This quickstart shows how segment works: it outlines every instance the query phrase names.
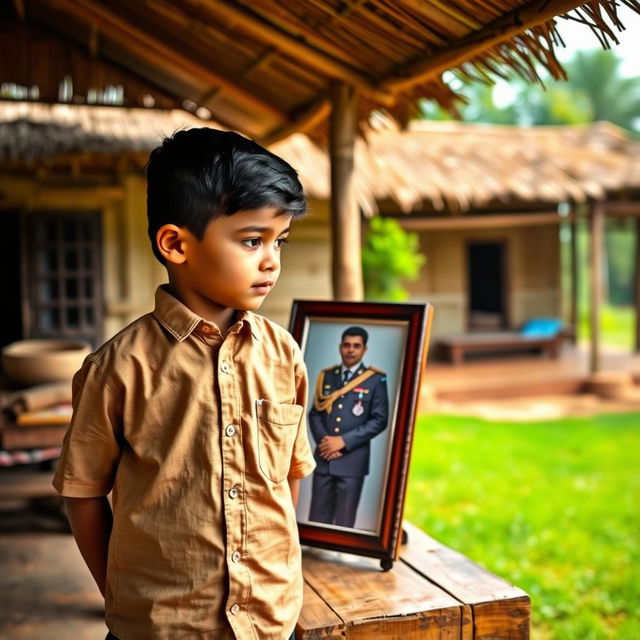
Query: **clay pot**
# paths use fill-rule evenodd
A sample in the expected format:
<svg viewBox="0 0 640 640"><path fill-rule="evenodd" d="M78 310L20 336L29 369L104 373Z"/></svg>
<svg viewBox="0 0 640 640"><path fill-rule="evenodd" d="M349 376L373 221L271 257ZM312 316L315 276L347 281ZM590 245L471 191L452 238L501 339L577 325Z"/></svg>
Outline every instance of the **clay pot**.
<svg viewBox="0 0 640 640"><path fill-rule="evenodd" d="M5 374L14 381L26 385L34 385L48 382L63 381L69 381L81 366L84 359L91 351L90 345L81 341L61 340L25 340L12 343L2 349L2 361Z"/></svg>

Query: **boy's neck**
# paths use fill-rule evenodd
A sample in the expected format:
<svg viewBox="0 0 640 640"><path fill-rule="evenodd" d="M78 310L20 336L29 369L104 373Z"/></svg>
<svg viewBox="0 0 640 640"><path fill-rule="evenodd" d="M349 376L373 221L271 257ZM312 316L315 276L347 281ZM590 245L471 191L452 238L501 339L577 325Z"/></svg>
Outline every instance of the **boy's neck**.
<svg viewBox="0 0 640 640"><path fill-rule="evenodd" d="M234 322L236 309L225 307L216 304L210 300L202 297L193 291L182 288L176 283L170 281L167 287L168 291L194 313L204 319L215 324L218 328L223 336L226 336L227 332Z"/></svg>

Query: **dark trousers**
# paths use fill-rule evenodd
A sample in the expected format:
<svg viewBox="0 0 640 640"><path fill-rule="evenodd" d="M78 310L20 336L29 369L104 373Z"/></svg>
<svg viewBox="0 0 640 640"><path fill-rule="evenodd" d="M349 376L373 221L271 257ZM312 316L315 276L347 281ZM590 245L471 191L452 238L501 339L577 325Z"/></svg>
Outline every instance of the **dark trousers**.
<svg viewBox="0 0 640 640"><path fill-rule="evenodd" d="M364 477L344 477L314 472L313 476L311 501L309 521L318 522L353 528L355 522L357 510L364 482Z"/></svg>

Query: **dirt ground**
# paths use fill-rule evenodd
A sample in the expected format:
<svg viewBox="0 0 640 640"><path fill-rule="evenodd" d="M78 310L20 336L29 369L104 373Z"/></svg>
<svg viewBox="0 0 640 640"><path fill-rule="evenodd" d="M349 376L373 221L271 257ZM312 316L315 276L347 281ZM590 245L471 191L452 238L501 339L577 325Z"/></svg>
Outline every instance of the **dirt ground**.
<svg viewBox="0 0 640 640"><path fill-rule="evenodd" d="M82 560L71 535L61 518L59 499L50 497L33 500L3 501L0 505L0 640L104 640L107 630L103 622L103 608L101 596ZM12 473L10 469L2 469L2 473Z"/></svg>
<svg viewBox="0 0 640 640"><path fill-rule="evenodd" d="M428 413L466 415L479 417L494 421L524 422L542 420L550 420L573 416L585 416L606 413L640 412L640 396L614 399L605 399L593 394L578 394L576 395L549 395L525 398L515 398L496 400L481 400L449 402L431 399L423 405L428 408Z"/></svg>

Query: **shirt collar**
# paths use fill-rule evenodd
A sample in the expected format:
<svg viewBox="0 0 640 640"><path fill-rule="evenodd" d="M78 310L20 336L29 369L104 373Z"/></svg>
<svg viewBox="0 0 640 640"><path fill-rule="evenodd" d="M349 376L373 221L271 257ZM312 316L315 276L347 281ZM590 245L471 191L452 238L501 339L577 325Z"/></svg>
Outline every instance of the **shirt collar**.
<svg viewBox="0 0 640 640"><path fill-rule="evenodd" d="M164 328L180 342L184 341L200 323L213 324L203 319L192 311L168 291L165 284L157 288L155 295L155 306L153 315ZM230 328L230 332L238 332L245 328L249 329L251 334L257 341L261 341L261 334L254 314L248 311L237 311L235 324Z"/></svg>
<svg viewBox="0 0 640 640"><path fill-rule="evenodd" d="M340 370L341 375L345 375L343 374L348 370L352 372L352 374L357 372L359 368L364 368L364 366L361 361L358 363L350 368L345 367L345 365L341 363L341 372Z"/></svg>

